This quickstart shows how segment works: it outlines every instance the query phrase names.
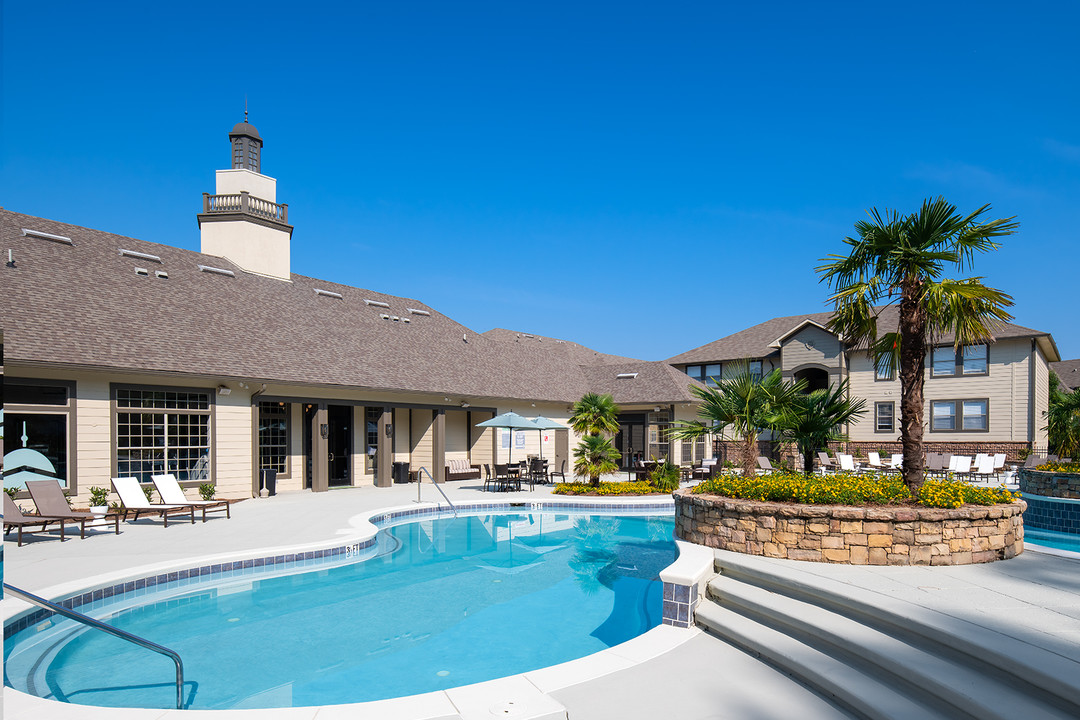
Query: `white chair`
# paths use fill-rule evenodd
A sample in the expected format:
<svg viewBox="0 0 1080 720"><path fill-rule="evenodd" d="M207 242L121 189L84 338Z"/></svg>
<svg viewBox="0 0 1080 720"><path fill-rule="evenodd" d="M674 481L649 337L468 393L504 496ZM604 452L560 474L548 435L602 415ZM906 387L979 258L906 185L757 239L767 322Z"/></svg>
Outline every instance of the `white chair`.
<svg viewBox="0 0 1080 720"><path fill-rule="evenodd" d="M996 475L994 468L994 458L989 455L983 455L979 460L972 476L972 480L979 479L989 482L992 477Z"/></svg>
<svg viewBox="0 0 1080 720"><path fill-rule="evenodd" d="M994 460L993 467L995 472L999 473L1004 471L1006 459L1006 454L1004 453L994 454Z"/></svg>
<svg viewBox="0 0 1080 720"><path fill-rule="evenodd" d="M872 451L867 453L868 461L868 465L875 470L882 470L886 468L881 461L879 453L874 451Z"/></svg>
<svg viewBox="0 0 1080 720"><path fill-rule="evenodd" d="M849 454L836 453L838 458L841 471L845 471L854 473L858 472L855 466L853 456Z"/></svg>
<svg viewBox="0 0 1080 720"><path fill-rule="evenodd" d="M902 469L903 461L903 454L892 454L890 459L889 466L894 469L898 470Z"/></svg>
<svg viewBox="0 0 1080 720"><path fill-rule="evenodd" d="M227 514L227 518L231 518L230 502L223 500L196 500L187 498L183 490L174 475L170 473L162 475L152 475L152 480L163 502L167 504L180 505L191 504L201 509L203 522L205 522L207 510L224 509Z"/></svg>
<svg viewBox="0 0 1080 720"><path fill-rule="evenodd" d="M971 473L972 459L970 456L954 456L955 466L950 468L951 471L958 475L968 475Z"/></svg>
<svg viewBox="0 0 1080 720"><path fill-rule="evenodd" d="M195 504L188 502L180 504L153 504L148 501L136 477L116 477L111 479L113 487L119 496L124 509L125 519L128 512L134 512L136 516L132 519L136 521L141 513L154 513L159 515L163 518L165 528L168 523L169 514L189 513L191 523L195 523Z"/></svg>

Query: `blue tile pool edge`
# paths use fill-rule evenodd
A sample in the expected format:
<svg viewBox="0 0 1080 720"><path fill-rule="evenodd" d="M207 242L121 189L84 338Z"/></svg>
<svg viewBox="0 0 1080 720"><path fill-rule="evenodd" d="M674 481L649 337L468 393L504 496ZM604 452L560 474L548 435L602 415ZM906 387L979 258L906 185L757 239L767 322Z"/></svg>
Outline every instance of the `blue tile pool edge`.
<svg viewBox="0 0 1080 720"><path fill-rule="evenodd" d="M441 504L425 504L382 509L360 514L349 521L360 526L356 535L328 546L309 550L310 545L292 549L275 548L273 554L256 557L248 557L168 570L147 575L126 576L118 581L107 581L80 592L59 594L45 591L35 593L64 607L85 612L97 609L114 596L132 593L141 594L163 590L176 590L210 579L230 579L234 577L334 566L366 559L377 542L376 535L380 530L424 518L454 517L455 510ZM633 502L530 501L526 502L504 501L455 505L457 515L476 515L491 511L562 512L634 515L652 515L674 511L674 501L669 499L665 501ZM8 611L2 614L5 640L53 615L53 611L35 606L28 609ZM689 627L686 604L681 608L664 603L663 623L680 627Z"/></svg>

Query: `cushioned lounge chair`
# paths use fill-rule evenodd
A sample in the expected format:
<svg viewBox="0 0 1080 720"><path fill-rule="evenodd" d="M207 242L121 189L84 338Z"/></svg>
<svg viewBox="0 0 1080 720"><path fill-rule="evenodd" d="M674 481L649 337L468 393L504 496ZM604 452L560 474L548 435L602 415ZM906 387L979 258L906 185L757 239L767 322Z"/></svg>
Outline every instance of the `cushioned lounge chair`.
<svg viewBox="0 0 1080 720"><path fill-rule="evenodd" d="M121 477L112 479L112 486L120 497L124 510L125 520L128 512L134 512L133 520L137 520L140 514L158 514L164 521L164 526L167 527L169 515L186 513L190 515L190 522L195 523L195 504L189 502L181 504L153 504L147 501L146 497L136 477Z"/></svg>
<svg viewBox="0 0 1080 720"><path fill-rule="evenodd" d="M3 523L5 536L13 527L18 529L18 547L22 546L24 528L40 526L39 530L29 532L44 532L49 530L48 526L54 524L60 524L61 541L65 540L65 518L57 518L38 516L24 516L19 508L5 492L4 497L4 514Z"/></svg>
<svg viewBox="0 0 1080 720"><path fill-rule="evenodd" d="M72 510L58 482L54 480L26 481L26 486L40 515L65 519L77 523L80 528L80 538L85 540L86 523L102 518L91 513L81 512L76 512ZM116 534L119 534L119 514L114 514L111 519L114 523Z"/></svg>
<svg viewBox="0 0 1080 720"><path fill-rule="evenodd" d="M159 475L152 475L152 479L162 501L167 504L178 505L191 504L202 511L202 518L205 523L207 510L225 510L227 518L231 518L230 502L223 500L196 500L187 498L173 473Z"/></svg>

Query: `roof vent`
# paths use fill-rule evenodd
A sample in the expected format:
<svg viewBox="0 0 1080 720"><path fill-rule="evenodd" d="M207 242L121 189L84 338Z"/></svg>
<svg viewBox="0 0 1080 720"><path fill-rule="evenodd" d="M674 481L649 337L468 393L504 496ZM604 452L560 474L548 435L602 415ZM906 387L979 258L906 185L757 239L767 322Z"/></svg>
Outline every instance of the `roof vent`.
<svg viewBox="0 0 1080 720"><path fill-rule="evenodd" d="M339 299L343 299L343 295L339 293L331 291L318 288L313 288L315 293L318 295Z"/></svg>
<svg viewBox="0 0 1080 720"><path fill-rule="evenodd" d="M135 267L135 274L143 276L148 276L149 272L147 268Z"/></svg>
<svg viewBox="0 0 1080 720"><path fill-rule="evenodd" d="M381 319L388 320L390 319L390 316L387 314L382 314L380 315Z"/></svg>
<svg viewBox="0 0 1080 720"><path fill-rule="evenodd" d="M22 235L25 236L38 238L69 245L74 245L73 241L68 237L43 232L30 229L22 228Z"/></svg>
<svg viewBox="0 0 1080 720"><path fill-rule="evenodd" d="M161 257L153 254L143 253L131 250L119 248L119 254L122 256L140 259L159 263L163 263Z"/></svg>
<svg viewBox="0 0 1080 720"><path fill-rule="evenodd" d="M415 315L426 316L430 316L431 314L429 311L421 309L407 308L407 312Z"/></svg>
<svg viewBox="0 0 1080 720"><path fill-rule="evenodd" d="M155 272L156 277L160 279L168 279L169 276L167 271L159 270Z"/></svg>
<svg viewBox="0 0 1080 720"><path fill-rule="evenodd" d="M369 306L373 306L383 308L388 308L390 307L388 303L374 300L364 299L365 305Z"/></svg>
<svg viewBox="0 0 1080 720"><path fill-rule="evenodd" d="M400 319L405 323L409 323L412 321L408 318L406 317L404 317Z"/></svg>
<svg viewBox="0 0 1080 720"><path fill-rule="evenodd" d="M234 271L226 269L203 265L199 264L198 267L201 272L203 272L231 277L235 277Z"/></svg>
<svg viewBox="0 0 1080 720"><path fill-rule="evenodd" d="M399 316L391 316L391 318L390 319L395 322L397 322L401 319L400 318Z"/></svg>
<svg viewBox="0 0 1080 720"><path fill-rule="evenodd" d="M627 373L620 373L616 375L616 379L634 379L638 376L638 372L629 372Z"/></svg>

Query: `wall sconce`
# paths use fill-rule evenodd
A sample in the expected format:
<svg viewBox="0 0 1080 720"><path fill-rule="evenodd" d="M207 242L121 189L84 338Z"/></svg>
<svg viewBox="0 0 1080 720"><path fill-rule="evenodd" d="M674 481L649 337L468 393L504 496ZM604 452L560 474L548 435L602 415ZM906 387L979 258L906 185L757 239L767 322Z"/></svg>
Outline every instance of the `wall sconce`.
<svg viewBox="0 0 1080 720"><path fill-rule="evenodd" d="M387 423L385 427L385 436L388 438L392 437L393 433L393 428L392 424Z"/></svg>
<svg viewBox="0 0 1080 720"><path fill-rule="evenodd" d="M329 428L328 424L320 424L320 435L322 439L328 439L329 435Z"/></svg>
<svg viewBox="0 0 1080 720"><path fill-rule="evenodd" d="M224 385L218 385L217 391L219 395L227 396L231 394L232 390L228 387Z"/></svg>

